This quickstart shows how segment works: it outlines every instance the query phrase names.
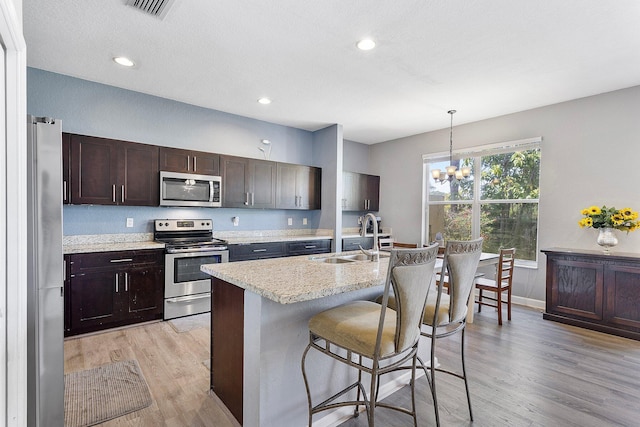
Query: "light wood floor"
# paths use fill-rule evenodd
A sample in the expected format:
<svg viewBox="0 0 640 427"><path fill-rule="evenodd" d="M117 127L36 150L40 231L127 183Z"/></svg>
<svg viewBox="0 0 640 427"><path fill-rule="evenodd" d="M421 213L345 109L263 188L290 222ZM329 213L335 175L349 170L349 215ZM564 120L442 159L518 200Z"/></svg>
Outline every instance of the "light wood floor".
<svg viewBox="0 0 640 427"><path fill-rule="evenodd" d="M152 405L144 409L104 423L99 425L106 427L124 426L173 427L235 427L239 425L215 395L209 394L209 368L202 363L208 360L210 353L210 336L209 328L201 328L177 334L168 322L156 322L64 341L65 362L65 373L97 367L114 361L132 359L136 359L148 383L153 399Z"/></svg>
<svg viewBox="0 0 640 427"><path fill-rule="evenodd" d="M467 325L466 344L466 361L475 422L470 422L462 380L436 373L438 399L442 426L560 426L567 427L640 426L640 342L544 320L539 311L515 306L512 322L504 321L502 327L498 326L495 311L485 308L481 314L475 313L474 323ZM424 376L417 381L418 426L435 426L433 402ZM459 335L438 340L436 349L441 363L448 368L460 367L458 352L460 344ZM376 413L376 427L412 425L411 417L380 408ZM388 401L409 402L410 390L406 387L389 397ZM365 416L341 424L341 427L355 427L366 426Z"/></svg>
<svg viewBox="0 0 640 427"><path fill-rule="evenodd" d="M543 320L539 311L514 306L513 320L499 327L493 310L485 308L467 328L467 363L475 422L469 421L462 381L442 374L436 377L442 426L575 426L640 426L640 342ZM178 334L166 321L65 341L65 372L91 368L117 360L133 358L137 360L149 384L154 401L151 407L105 423L101 426L190 426L224 427L237 425L216 397L208 394L209 372L203 363L209 356L209 330L204 328ZM417 384L420 427L435 425L432 402L424 377ZM438 340L439 361L445 366L458 367L459 336ZM379 408L376 427L412 425L409 417ZM358 427L366 425L365 416L345 422L341 427ZM410 395L406 387L388 399L405 401ZM290 368L298 371L299 365Z"/></svg>

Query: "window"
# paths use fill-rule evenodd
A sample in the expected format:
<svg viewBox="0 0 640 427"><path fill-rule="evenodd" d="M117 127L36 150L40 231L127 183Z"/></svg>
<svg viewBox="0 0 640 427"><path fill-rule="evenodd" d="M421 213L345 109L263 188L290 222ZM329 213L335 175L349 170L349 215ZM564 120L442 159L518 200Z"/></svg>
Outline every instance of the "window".
<svg viewBox="0 0 640 427"><path fill-rule="evenodd" d="M445 239L466 240L483 236L483 252L499 252L500 248L515 247L520 266L537 262L537 241L538 219L540 152L539 144L541 137L525 140L474 148L470 151L454 153L453 164L458 167L469 166L472 170L471 176L462 180L438 182L432 178L431 169L442 169L450 163L448 154L424 155L425 207L426 241L435 241L439 232Z"/></svg>

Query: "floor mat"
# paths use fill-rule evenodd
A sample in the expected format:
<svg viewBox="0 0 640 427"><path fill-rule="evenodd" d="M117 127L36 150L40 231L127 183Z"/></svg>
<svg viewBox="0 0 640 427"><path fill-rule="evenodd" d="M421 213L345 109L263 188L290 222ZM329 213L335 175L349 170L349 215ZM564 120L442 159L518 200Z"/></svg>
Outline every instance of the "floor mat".
<svg viewBox="0 0 640 427"><path fill-rule="evenodd" d="M65 427L78 427L91 426L145 408L153 402L148 386L136 361L132 360L126 360L87 370L69 373L64 375L64 395Z"/></svg>

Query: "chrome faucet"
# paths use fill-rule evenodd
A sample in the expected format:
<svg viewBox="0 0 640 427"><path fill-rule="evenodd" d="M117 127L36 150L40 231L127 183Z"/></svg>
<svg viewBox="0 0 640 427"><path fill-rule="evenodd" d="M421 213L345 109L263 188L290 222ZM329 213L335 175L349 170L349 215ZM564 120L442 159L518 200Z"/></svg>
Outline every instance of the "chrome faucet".
<svg viewBox="0 0 640 427"><path fill-rule="evenodd" d="M369 219L371 219L374 233L373 240L373 246L372 250L368 251L364 249L360 245L360 250L365 254L370 257L371 261L375 262L379 261L378 235L378 225L376 217L373 213L367 213L362 219L361 224L362 226L361 231L361 235L364 236L366 235L366 230Z"/></svg>

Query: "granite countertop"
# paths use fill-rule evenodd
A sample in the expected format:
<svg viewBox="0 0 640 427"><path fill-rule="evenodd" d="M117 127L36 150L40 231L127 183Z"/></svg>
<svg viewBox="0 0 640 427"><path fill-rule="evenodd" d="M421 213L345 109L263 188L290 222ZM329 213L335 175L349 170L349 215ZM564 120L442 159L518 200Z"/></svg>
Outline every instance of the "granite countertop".
<svg viewBox="0 0 640 427"><path fill-rule="evenodd" d="M382 254L379 262L360 261L338 264L324 263L322 259L347 254L356 254L360 251L352 251L339 254L310 255L283 258L202 265L201 270L215 277L279 303L286 304L307 301L333 295L381 285L385 283L388 265L388 255Z"/></svg>
<svg viewBox="0 0 640 427"><path fill-rule="evenodd" d="M343 233L342 238L358 238L362 237L359 233L350 233L348 234L344 234ZM378 236L379 238L384 237L389 237L392 235L389 233L379 233ZM363 237L373 237L373 233L368 233Z"/></svg>
<svg viewBox="0 0 640 427"><path fill-rule="evenodd" d="M322 240L333 239L333 237L328 235L309 235L298 235L276 236L258 236L236 237L220 237L226 240L230 244L240 244L263 243L275 242L292 241Z"/></svg>
<svg viewBox="0 0 640 427"><path fill-rule="evenodd" d="M151 241L136 241L132 242L87 243L83 244L63 244L63 254L75 254L82 253L103 252L135 250L158 249L164 249L165 245L164 244Z"/></svg>

